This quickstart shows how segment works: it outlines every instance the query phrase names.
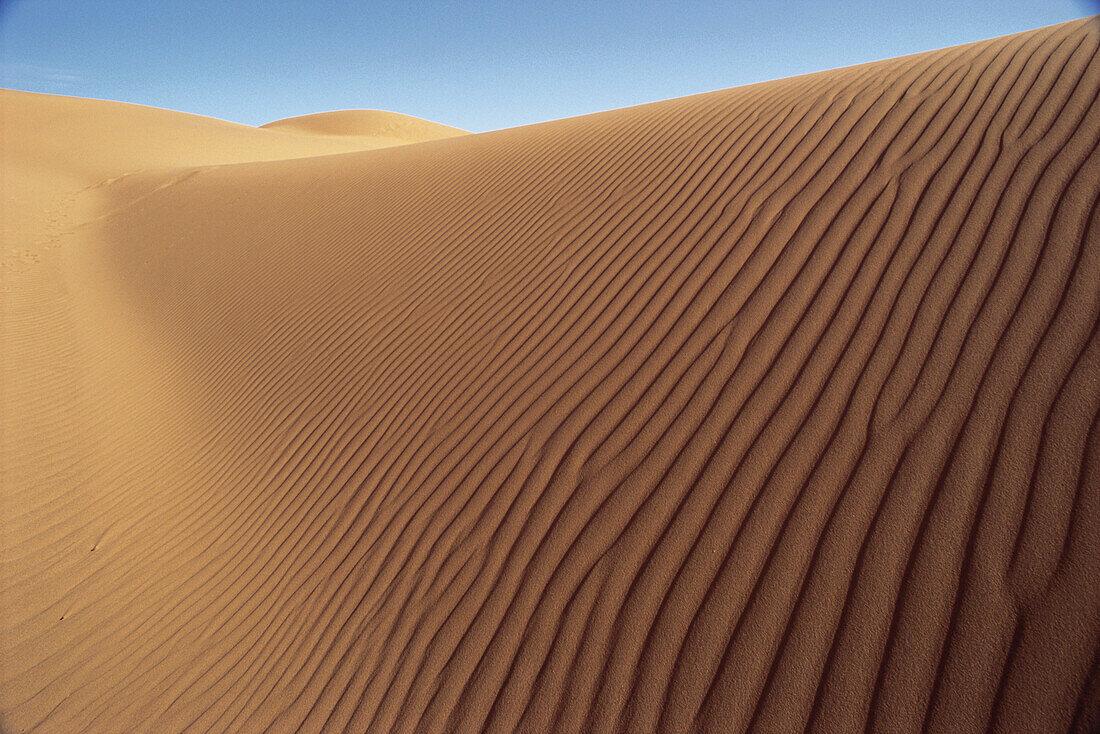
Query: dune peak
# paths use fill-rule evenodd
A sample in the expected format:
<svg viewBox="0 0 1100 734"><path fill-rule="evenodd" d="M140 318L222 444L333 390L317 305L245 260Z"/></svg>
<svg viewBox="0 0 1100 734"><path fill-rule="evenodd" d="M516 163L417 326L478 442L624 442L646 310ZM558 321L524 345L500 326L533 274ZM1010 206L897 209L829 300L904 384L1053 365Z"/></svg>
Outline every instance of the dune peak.
<svg viewBox="0 0 1100 734"><path fill-rule="evenodd" d="M463 130L411 116L389 111L366 109L351 109L310 114L283 119L264 124L261 128L314 135L366 137L417 142L453 137L468 134Z"/></svg>

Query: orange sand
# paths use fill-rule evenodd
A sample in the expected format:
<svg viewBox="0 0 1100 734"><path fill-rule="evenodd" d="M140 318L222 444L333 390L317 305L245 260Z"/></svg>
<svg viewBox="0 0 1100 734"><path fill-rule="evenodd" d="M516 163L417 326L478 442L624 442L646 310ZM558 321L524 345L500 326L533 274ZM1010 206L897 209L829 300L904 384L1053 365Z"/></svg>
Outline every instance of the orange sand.
<svg viewBox="0 0 1100 734"><path fill-rule="evenodd" d="M2 504L0 514L0 727L6 732L345 731L1090 732L1100 725L1100 34L1090 19L947 50L477 136L388 112L324 113L253 128L148 107L2 91Z"/></svg>

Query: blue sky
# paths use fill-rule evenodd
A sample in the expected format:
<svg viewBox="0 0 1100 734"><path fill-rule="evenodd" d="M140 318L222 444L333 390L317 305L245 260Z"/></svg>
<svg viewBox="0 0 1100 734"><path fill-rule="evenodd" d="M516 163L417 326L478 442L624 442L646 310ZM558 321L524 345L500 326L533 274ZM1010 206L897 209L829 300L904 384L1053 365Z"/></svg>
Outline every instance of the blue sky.
<svg viewBox="0 0 1100 734"><path fill-rule="evenodd" d="M1098 11L1097 0L813 0L653 1L482 0L478 2L299 0L0 0L0 87L142 103L252 124L332 109L371 108L394 110L475 131L515 126L702 92L964 43L1082 17Z"/></svg>

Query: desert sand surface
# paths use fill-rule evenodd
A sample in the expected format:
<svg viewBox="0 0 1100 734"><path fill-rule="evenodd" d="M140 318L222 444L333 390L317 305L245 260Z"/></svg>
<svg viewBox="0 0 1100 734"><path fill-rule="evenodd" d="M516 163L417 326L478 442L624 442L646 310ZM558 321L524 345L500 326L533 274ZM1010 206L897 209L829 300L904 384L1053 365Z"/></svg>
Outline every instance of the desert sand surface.
<svg viewBox="0 0 1100 734"><path fill-rule="evenodd" d="M2 434L0 517L0 727L6 732L559 732L1094 732L1100 721L1100 31L1094 18L928 53L526 127L470 135L391 113L327 113L256 128L132 105L3 91Z"/></svg>

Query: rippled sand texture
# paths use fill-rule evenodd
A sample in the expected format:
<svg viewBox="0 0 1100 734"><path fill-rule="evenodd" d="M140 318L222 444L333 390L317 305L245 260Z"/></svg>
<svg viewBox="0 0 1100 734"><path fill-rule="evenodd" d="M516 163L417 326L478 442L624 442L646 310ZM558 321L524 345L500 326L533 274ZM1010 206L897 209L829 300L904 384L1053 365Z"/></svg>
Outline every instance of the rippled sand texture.
<svg viewBox="0 0 1100 734"><path fill-rule="evenodd" d="M945 50L534 126L379 148L459 132L398 116L309 119L258 129L147 108L7 92L4 113L3 422L0 704L5 731L545 731L1088 732L1100 727L1100 63L1095 19Z"/></svg>

